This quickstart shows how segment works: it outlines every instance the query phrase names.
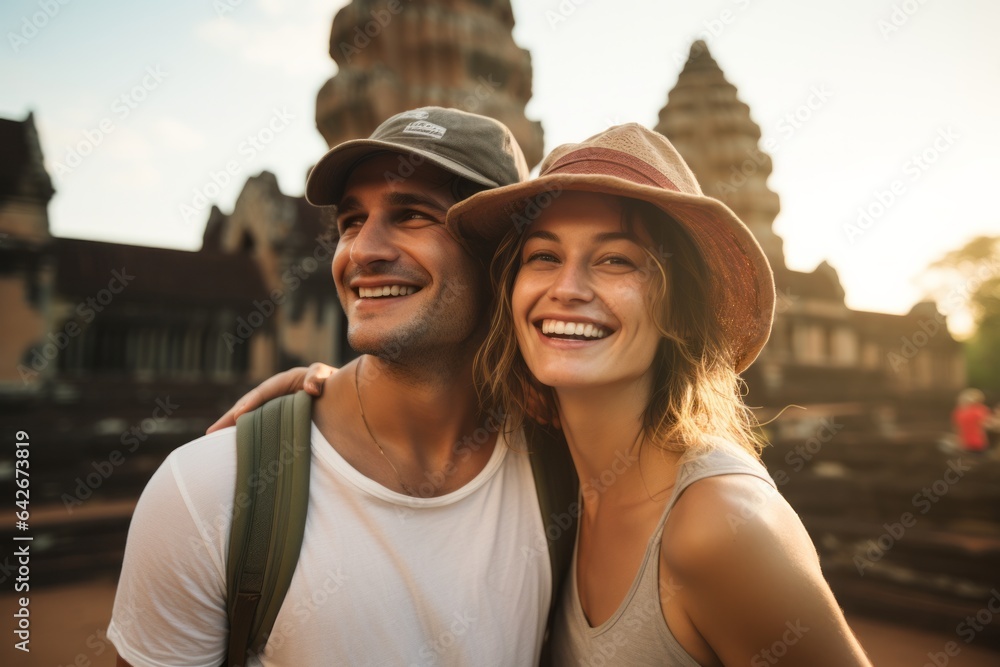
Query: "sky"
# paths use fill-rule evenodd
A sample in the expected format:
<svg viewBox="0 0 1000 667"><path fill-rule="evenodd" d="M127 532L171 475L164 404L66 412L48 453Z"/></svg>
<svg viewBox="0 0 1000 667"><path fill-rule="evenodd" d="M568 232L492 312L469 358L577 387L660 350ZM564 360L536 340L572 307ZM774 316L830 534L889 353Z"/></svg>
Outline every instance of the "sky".
<svg viewBox="0 0 1000 667"><path fill-rule="evenodd" d="M513 0L515 41L532 54L535 90L525 115L544 124L546 152L562 143L579 141L614 124L635 121L653 127L695 39L703 39L759 125L775 164L768 184L782 199L774 229L784 240L786 263L806 272L825 260L838 271L850 308L905 314L924 295L922 273L933 260L980 234L1000 235L1000 216L993 205L1000 152L1000 44L993 33L1000 22L1000 4L990 0L843 0L835 4L786 0L720 0L699 3L654 0ZM307 170L327 148L314 123L316 92L338 69L328 54L331 21L344 0L177 0L171 3L116 0L5 0L0 6L0 117L22 119L33 110L45 159L57 192L49 208L53 235L197 250L212 203L228 213L247 178L265 170L276 174L283 193L301 195ZM956 315L950 326L961 333L969 323Z"/></svg>

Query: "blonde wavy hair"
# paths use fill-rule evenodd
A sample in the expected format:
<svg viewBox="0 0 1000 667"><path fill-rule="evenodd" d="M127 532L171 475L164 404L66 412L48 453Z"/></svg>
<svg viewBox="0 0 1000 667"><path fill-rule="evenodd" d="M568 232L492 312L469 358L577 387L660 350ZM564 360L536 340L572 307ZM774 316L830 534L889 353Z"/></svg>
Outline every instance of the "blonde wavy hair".
<svg viewBox="0 0 1000 667"><path fill-rule="evenodd" d="M659 447L693 456L712 447L706 435L726 439L758 458L763 444L757 420L742 399L746 385L735 372L732 352L726 342L710 298L709 272L697 248L682 227L661 209L639 200L620 197L623 229L631 233L641 224L654 240L654 247L644 248L648 261L642 270L649 271L652 279L647 307L662 337L653 362L655 369L653 391L642 418L645 440ZM519 270L526 229L513 226L500 243L489 269L495 296L488 335L475 358L475 372L481 399L506 414L511 432L523 427L526 417L549 422L557 415L554 390L539 383L529 370L519 350L513 328L512 299L513 286Z"/></svg>

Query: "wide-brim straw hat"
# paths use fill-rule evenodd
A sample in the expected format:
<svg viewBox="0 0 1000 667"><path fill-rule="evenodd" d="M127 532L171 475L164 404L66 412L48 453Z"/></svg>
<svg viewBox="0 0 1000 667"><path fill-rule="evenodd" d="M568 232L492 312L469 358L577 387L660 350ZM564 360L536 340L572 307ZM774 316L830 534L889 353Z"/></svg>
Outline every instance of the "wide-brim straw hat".
<svg viewBox="0 0 1000 667"><path fill-rule="evenodd" d="M775 303L775 290L772 270L761 247L747 226L721 201L705 196L687 164L667 138L635 123L612 127L578 144L566 144L555 149L542 163L538 179L482 192L452 207L447 218L448 228L473 254L491 256L502 238L513 227L523 232L563 191L583 191L630 198L654 204L675 220L693 241L708 268L711 305L729 343L737 373L746 369L756 358L770 335Z"/></svg>

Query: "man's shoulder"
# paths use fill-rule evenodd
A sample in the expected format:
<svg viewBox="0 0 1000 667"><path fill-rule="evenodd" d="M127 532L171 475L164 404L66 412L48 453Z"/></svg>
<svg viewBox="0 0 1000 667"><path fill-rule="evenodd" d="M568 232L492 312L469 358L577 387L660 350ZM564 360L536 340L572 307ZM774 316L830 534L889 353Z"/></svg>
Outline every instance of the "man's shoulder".
<svg viewBox="0 0 1000 667"><path fill-rule="evenodd" d="M236 428L232 427L200 437L176 448L168 455L144 489L140 503L156 507L177 502L177 493L194 515L202 514L199 510L232 500L236 474Z"/></svg>
<svg viewBox="0 0 1000 667"><path fill-rule="evenodd" d="M181 445L171 452L165 463L170 463L174 468L183 470L194 469L199 470L206 469L217 472L223 472L230 469L235 473L236 433L236 427L229 427L200 437Z"/></svg>

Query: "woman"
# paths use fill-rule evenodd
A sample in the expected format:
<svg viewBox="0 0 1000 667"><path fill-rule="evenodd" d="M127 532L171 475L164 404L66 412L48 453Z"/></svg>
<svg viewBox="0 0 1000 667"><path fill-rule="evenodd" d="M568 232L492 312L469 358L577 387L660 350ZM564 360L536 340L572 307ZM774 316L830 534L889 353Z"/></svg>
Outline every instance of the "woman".
<svg viewBox="0 0 1000 667"><path fill-rule="evenodd" d="M535 396L562 425L581 482L582 508L575 556L555 628L554 647L559 664L741 665L750 664L843 665L868 664L821 574L816 552L798 517L778 493L759 460L754 420L741 400L738 374L752 362L768 338L774 306L773 280L766 259L749 230L722 203L704 196L688 167L667 139L636 124L612 128L580 144L559 147L544 161L538 180L483 192L453 207L447 222L469 245L500 243L491 268L497 297L489 336L476 361L486 400L503 405L515 430L530 410L527 396Z"/></svg>
<svg viewBox="0 0 1000 667"><path fill-rule="evenodd" d="M573 564L552 638L558 664L702 665L868 665L823 577L816 552L798 517L780 495L758 459L759 443L752 416L741 401L739 373L750 365L768 338L774 306L774 283L764 255L748 229L719 201L704 197L689 168L666 138L634 124L612 128L580 144L558 147L544 162L538 180L480 193L452 208L447 224L474 251L497 247L491 270L497 295L489 336L476 361L485 399L503 406L515 431L529 414L561 425L581 482L582 509ZM263 389L270 394L290 375Z"/></svg>

